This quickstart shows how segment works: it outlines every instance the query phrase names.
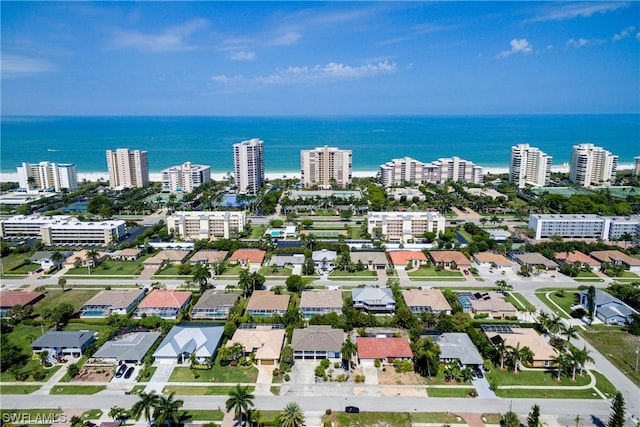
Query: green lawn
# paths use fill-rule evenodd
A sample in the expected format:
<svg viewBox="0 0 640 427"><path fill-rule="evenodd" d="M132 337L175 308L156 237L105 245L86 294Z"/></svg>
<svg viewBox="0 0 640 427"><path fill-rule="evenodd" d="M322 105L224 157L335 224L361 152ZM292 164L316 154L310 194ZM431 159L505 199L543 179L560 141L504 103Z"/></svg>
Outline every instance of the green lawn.
<svg viewBox="0 0 640 427"><path fill-rule="evenodd" d="M33 250L32 252L22 253L13 253L13 252L6 256L0 257L0 263L2 266L2 271L5 273L9 273L11 269L18 267L19 265L23 263L27 260L34 254Z"/></svg>
<svg viewBox="0 0 640 427"><path fill-rule="evenodd" d="M535 306L528 301L522 294L515 292L508 292L507 296L505 296L504 300L511 303L520 311L526 311L527 309L531 309L535 311Z"/></svg>
<svg viewBox="0 0 640 427"><path fill-rule="evenodd" d="M136 385L130 390L129 394L136 395L138 394L146 388L146 386L144 385Z"/></svg>
<svg viewBox="0 0 640 427"><path fill-rule="evenodd" d="M590 383L590 378L587 376L582 377L576 376L576 382L570 381L570 371L568 377L565 372L561 377L561 382L556 381L557 374L555 370L543 371L545 370L530 370L520 371L517 375L512 371L502 370L498 367L485 374L490 384L495 381L499 388L502 386L512 385L525 386L529 385L534 386L563 386L570 387L586 385Z"/></svg>
<svg viewBox="0 0 640 427"><path fill-rule="evenodd" d="M85 411L81 416L82 419L87 420L96 420L100 418L103 414L103 411L100 409L90 409L92 410Z"/></svg>
<svg viewBox="0 0 640 427"><path fill-rule="evenodd" d="M98 275L137 276L141 273L143 266L141 259L134 261L127 261L107 259L97 266L90 269L91 275ZM88 267L81 267L69 270L66 274L73 275L84 275L88 273Z"/></svg>
<svg viewBox="0 0 640 427"><path fill-rule="evenodd" d="M187 410L186 413L191 421L222 421L224 414L222 411L216 410L197 410L193 409L191 410Z"/></svg>
<svg viewBox="0 0 640 427"><path fill-rule="evenodd" d="M439 271L436 271L435 267L428 267L422 266L416 270L408 272L408 276L411 278L439 277L454 278L462 278L462 274L460 271L456 271L448 270L444 269Z"/></svg>
<svg viewBox="0 0 640 427"><path fill-rule="evenodd" d="M323 422L331 420L335 421L337 426L346 427L367 427L376 425L381 426L379 425L398 427L411 427L412 425L411 415L407 413L373 412L362 412L358 414L350 414L342 412L333 412L331 415L322 417Z"/></svg>
<svg viewBox="0 0 640 427"><path fill-rule="evenodd" d="M107 387L103 385L94 386L78 385L67 385L57 384L59 385L54 385L49 394L56 395L91 395L100 392Z"/></svg>
<svg viewBox="0 0 640 427"><path fill-rule="evenodd" d="M617 391L615 387L604 375L597 371L592 370L591 373L596 379L596 388L608 397L611 398L615 395Z"/></svg>
<svg viewBox="0 0 640 427"><path fill-rule="evenodd" d="M40 264L34 263L30 263L22 265L18 264L6 272L9 274L12 274L27 275L41 268Z"/></svg>
<svg viewBox="0 0 640 427"><path fill-rule="evenodd" d="M227 395L230 391L234 390L236 386L169 386L164 387L162 393L166 395L172 392L174 392L179 395ZM249 391L252 392L255 390L255 387L249 387Z"/></svg>
<svg viewBox="0 0 640 427"><path fill-rule="evenodd" d="M566 314L564 313L553 304L549 298L548 299L545 292L536 291L536 295L539 299L545 303L550 310L558 316L562 318L568 319L569 318L568 313Z"/></svg>
<svg viewBox="0 0 640 427"><path fill-rule="evenodd" d="M377 278L377 272L366 269L362 271L358 271L350 272L343 270L334 270L328 278L335 279L342 278L346 279L351 278Z"/></svg>
<svg viewBox="0 0 640 427"><path fill-rule="evenodd" d="M608 327L600 330L588 331L581 332L581 335L622 372L633 381L636 385L640 386L640 371L635 370L636 355L635 352L636 348L640 347L640 336L634 336L615 327Z"/></svg>
<svg viewBox="0 0 640 427"><path fill-rule="evenodd" d="M256 367L224 366L217 364L208 370L199 370L193 371L187 367L176 367L173 371L168 382L198 382L235 383L253 383L257 380L258 371ZM195 372L199 374L199 378L194 378L193 373Z"/></svg>
<svg viewBox="0 0 640 427"><path fill-rule="evenodd" d="M48 290L44 293L46 294L44 299L35 304L34 309L35 313L40 314L47 308L52 309L64 303L69 303L77 310L91 298L97 294L101 290L87 289L69 289L63 292L60 288L60 290Z"/></svg>
<svg viewBox="0 0 640 427"><path fill-rule="evenodd" d="M549 293L549 298L558 305L562 308L568 313L571 313L572 309L571 306L575 305L575 304L579 303L578 295L578 291L572 291L564 290L564 296L560 295L556 292Z"/></svg>
<svg viewBox="0 0 640 427"><path fill-rule="evenodd" d="M29 394L41 388L41 385L0 385L0 394Z"/></svg>
<svg viewBox="0 0 640 427"><path fill-rule="evenodd" d="M476 390L473 388L461 388L454 387L450 388L427 388L427 393L429 397L454 397L458 398L463 397L470 397L469 393Z"/></svg>
<svg viewBox="0 0 640 427"><path fill-rule="evenodd" d="M47 381L61 366L55 366L46 369L41 367L39 359L33 359L30 344L36 339L42 335L41 328L28 326L19 323L8 335L10 341L22 348L22 352L28 357L22 371L31 372L36 369L42 369L45 374L45 377L43 381ZM10 372L2 372L0 375L0 381L5 382L12 382L16 380ZM30 382L34 381L32 376L30 376L26 381Z"/></svg>
<svg viewBox="0 0 640 427"><path fill-rule="evenodd" d="M495 393L497 397L508 398L527 398L542 399L546 398L557 399L602 399L593 389L578 390L566 389L559 390L557 389L498 389Z"/></svg>
<svg viewBox="0 0 640 427"><path fill-rule="evenodd" d="M447 424L451 424L466 423L463 419L457 415L453 413L447 412L420 412L413 414L413 419L414 423L418 423L441 424L439 425Z"/></svg>

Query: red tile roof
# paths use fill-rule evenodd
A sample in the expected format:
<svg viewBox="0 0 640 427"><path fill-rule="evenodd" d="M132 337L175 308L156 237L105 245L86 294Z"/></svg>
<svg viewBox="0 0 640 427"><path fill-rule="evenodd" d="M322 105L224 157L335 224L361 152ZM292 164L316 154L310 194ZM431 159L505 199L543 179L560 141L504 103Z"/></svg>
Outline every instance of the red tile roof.
<svg viewBox="0 0 640 427"><path fill-rule="evenodd" d="M418 251L390 251L386 253L388 253L392 263L395 265L407 265L409 260L417 260L426 262L427 260L426 256L422 252Z"/></svg>
<svg viewBox="0 0 640 427"><path fill-rule="evenodd" d="M181 291L163 290L157 289L153 291L139 304L138 308L161 307L182 307L188 300L191 296L191 292Z"/></svg>
<svg viewBox="0 0 640 427"><path fill-rule="evenodd" d="M390 337L384 338L362 337L357 337L357 343L358 357L361 359L374 359L397 358L409 358L414 357L407 338L394 338Z"/></svg>
<svg viewBox="0 0 640 427"><path fill-rule="evenodd" d="M45 294L38 292L7 291L0 293L0 307L12 307L16 305L24 306L28 305L33 304L43 298Z"/></svg>
<svg viewBox="0 0 640 427"><path fill-rule="evenodd" d="M261 264L265 258L266 252L262 250L256 249L237 249L232 255L229 260L233 262L234 261L248 260L248 262Z"/></svg>
<svg viewBox="0 0 640 427"><path fill-rule="evenodd" d="M580 251L575 251L571 252L559 252L555 254L555 258L560 261L571 264L577 262L588 265L593 266L600 266L601 264L600 262L583 253Z"/></svg>

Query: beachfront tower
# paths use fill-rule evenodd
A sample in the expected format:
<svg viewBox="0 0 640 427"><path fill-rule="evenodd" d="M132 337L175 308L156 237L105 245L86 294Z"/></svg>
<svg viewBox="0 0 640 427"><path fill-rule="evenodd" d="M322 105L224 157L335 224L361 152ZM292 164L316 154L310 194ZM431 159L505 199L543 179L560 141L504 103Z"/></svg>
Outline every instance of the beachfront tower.
<svg viewBox="0 0 640 427"><path fill-rule="evenodd" d="M20 187L30 190L37 189L46 191L51 190L58 192L64 189L71 191L78 188L77 175L77 170L75 164L67 164L44 161L37 164L23 163L17 169L18 179Z"/></svg>
<svg viewBox="0 0 640 427"><path fill-rule="evenodd" d="M184 164L175 166L162 170L162 190L172 192L191 192L197 187L209 181L210 181L211 170L210 166L198 165L193 164L190 162L185 162Z"/></svg>
<svg viewBox="0 0 640 427"><path fill-rule="evenodd" d="M640 156L638 156L634 158L635 163L634 164L634 175L638 177L639 175L640 177Z"/></svg>
<svg viewBox="0 0 640 427"><path fill-rule="evenodd" d="M551 167L552 157L541 151L537 148L529 146L529 144L519 144L511 148L511 157L509 165L509 182L517 184L518 188L523 188L527 186L544 186L549 184L550 180Z"/></svg>
<svg viewBox="0 0 640 427"><path fill-rule="evenodd" d="M147 151L137 150L131 150L127 148L121 148L114 150L107 150L106 154L109 178L109 183L111 188L132 188L136 187L141 188L149 185L149 175Z"/></svg>
<svg viewBox="0 0 640 427"><path fill-rule="evenodd" d="M592 144L588 143L584 143L573 146L571 158L569 181L585 187L604 185L612 185L615 181L618 158L619 157L600 147L596 147Z"/></svg>
<svg viewBox="0 0 640 427"><path fill-rule="evenodd" d="M235 182L239 193L244 194L257 194L260 188L264 183L264 142L257 138L233 144L234 161L234 170Z"/></svg>
<svg viewBox="0 0 640 427"><path fill-rule="evenodd" d="M342 150L335 147L324 146L316 148L312 150L301 150L301 178L304 186L307 187L317 185L324 189L328 189L334 187L344 187L351 183L352 173L352 150Z"/></svg>
<svg viewBox="0 0 640 427"><path fill-rule="evenodd" d="M424 163L409 157L398 159L394 159L380 166L380 180L383 186L388 187L403 185L405 183L416 184L420 184L428 182L435 183L445 182L449 180L454 181L462 181L479 184L483 182L483 168L470 161L461 159L455 156L450 158L441 158L430 163Z"/></svg>

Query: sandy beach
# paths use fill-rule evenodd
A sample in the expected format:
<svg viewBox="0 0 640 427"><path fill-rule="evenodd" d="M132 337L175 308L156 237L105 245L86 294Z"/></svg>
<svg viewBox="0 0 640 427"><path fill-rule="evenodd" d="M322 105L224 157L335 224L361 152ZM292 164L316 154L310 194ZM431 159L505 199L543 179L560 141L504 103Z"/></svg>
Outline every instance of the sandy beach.
<svg viewBox="0 0 640 427"><path fill-rule="evenodd" d="M81 183L84 179L88 181L108 180L108 174L105 170L104 172L78 172L78 179ZM269 172L264 174L267 179L290 178L300 178L300 172ZM17 172L7 173L3 171L0 175L0 181L5 182L18 182L18 176ZM485 167L483 173L498 174L508 173L508 167ZM375 177L379 171L352 171L352 177ZM150 172L149 177L151 182L160 182L162 178L161 172ZM557 166L551 168L553 172L569 173L569 166ZM226 175L226 173L212 173L210 177L214 180L222 180ZM634 164L618 164L618 170L633 169Z"/></svg>

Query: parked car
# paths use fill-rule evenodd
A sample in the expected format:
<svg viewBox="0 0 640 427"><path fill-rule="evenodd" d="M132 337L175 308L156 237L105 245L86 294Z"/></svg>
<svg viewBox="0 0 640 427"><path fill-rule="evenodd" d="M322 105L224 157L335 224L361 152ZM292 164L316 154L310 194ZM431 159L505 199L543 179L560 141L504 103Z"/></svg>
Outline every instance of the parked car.
<svg viewBox="0 0 640 427"><path fill-rule="evenodd" d="M348 413L355 413L355 414L359 413L359 408L354 406L346 406L345 408L345 412Z"/></svg>
<svg viewBox="0 0 640 427"><path fill-rule="evenodd" d="M116 378L120 378L125 373L127 369L127 365L125 364L123 364L118 367L118 368L115 375Z"/></svg>
<svg viewBox="0 0 640 427"><path fill-rule="evenodd" d="M478 378L483 378L483 373L481 369L479 368L477 368L475 373Z"/></svg>
<svg viewBox="0 0 640 427"><path fill-rule="evenodd" d="M133 373L135 369L133 366L128 368L124 375L125 380L126 379L130 378Z"/></svg>

